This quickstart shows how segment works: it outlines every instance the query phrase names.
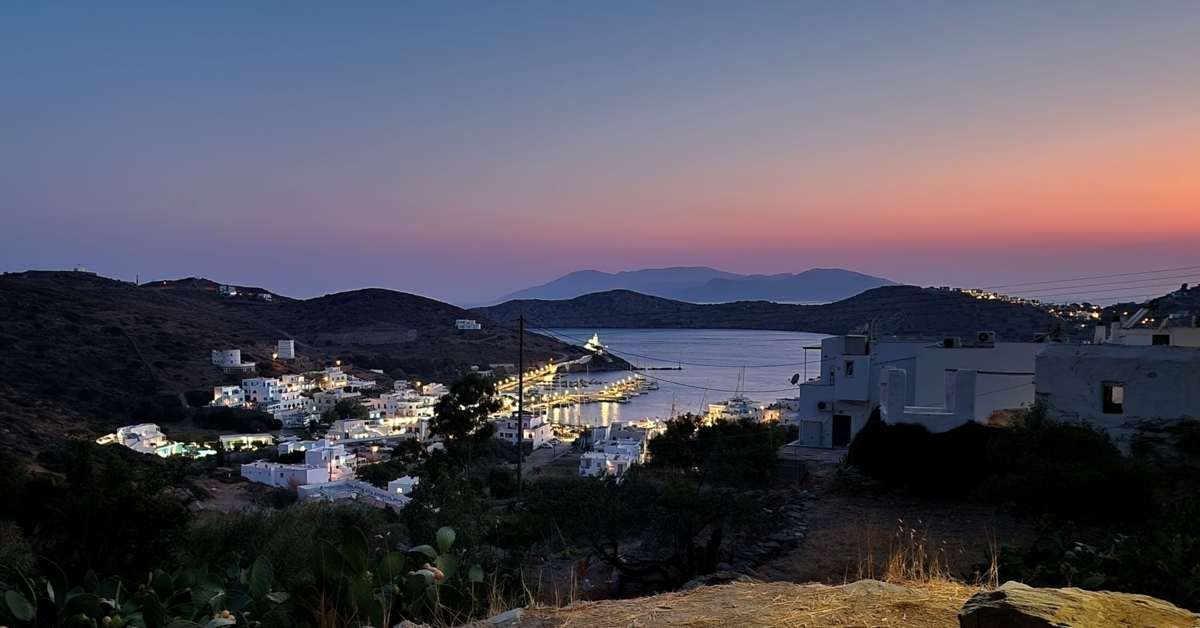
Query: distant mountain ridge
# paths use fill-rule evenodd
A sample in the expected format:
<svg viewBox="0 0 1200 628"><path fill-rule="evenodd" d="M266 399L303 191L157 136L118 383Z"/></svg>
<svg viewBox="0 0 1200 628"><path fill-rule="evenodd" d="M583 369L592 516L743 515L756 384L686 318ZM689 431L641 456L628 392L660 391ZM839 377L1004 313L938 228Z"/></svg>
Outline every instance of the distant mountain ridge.
<svg viewBox="0 0 1200 628"><path fill-rule="evenodd" d="M713 304L695 304L622 290L590 294L568 300L516 300L471 311L495 320L512 320L522 315L534 325L550 328L749 329L811 332L837 335L848 333L870 322L877 336L938 338L948 336L971 338L977 331L995 331L1003 341L1028 341L1036 334L1048 332L1060 326L1067 330L1065 321L1037 307L996 300L977 299L965 293L903 285L876 288L850 298L819 305L802 305L755 301Z"/></svg>
<svg viewBox="0 0 1200 628"><path fill-rule="evenodd" d="M841 300L874 288L897 284L891 280L837 268L815 268L797 274L785 273L770 275L743 275L721 271L707 267L673 267L611 273L592 270L577 271L545 284L513 293L503 298L501 302L522 299L571 299L582 295L613 290L629 290L643 294L692 303L722 303L747 300L799 303L820 303Z"/></svg>

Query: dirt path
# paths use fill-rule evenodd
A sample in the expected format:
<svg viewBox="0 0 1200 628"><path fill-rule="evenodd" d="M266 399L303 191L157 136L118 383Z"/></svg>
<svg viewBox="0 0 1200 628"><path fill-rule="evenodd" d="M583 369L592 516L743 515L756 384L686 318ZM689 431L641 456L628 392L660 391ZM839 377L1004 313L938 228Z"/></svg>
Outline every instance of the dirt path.
<svg viewBox="0 0 1200 628"><path fill-rule="evenodd" d="M951 577L962 578L970 573L973 565L984 561L990 543L998 539L1012 543L1029 542L1034 532L1032 523L996 513L994 508L958 502L916 498L889 494L862 498L825 492L809 502L807 535L799 547L758 569L762 579L802 583L815 582L838 584L863 578L883 578L887 573L889 555L901 551L911 555L918 551L937 561Z"/></svg>

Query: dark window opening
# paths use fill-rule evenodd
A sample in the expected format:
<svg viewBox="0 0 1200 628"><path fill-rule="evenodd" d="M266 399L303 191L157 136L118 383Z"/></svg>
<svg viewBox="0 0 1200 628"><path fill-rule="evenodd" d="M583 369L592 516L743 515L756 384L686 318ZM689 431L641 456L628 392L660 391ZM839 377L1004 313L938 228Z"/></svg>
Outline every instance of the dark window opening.
<svg viewBox="0 0 1200 628"><path fill-rule="evenodd" d="M1152 346L1170 346L1170 334L1153 334L1152 337Z"/></svg>
<svg viewBox="0 0 1200 628"><path fill-rule="evenodd" d="M854 373L854 361L846 360L844 366L844 372L847 377L852 377Z"/></svg>
<svg viewBox="0 0 1200 628"><path fill-rule="evenodd" d="M1117 383L1103 383L1103 403L1102 412L1108 414L1123 414L1123 399L1124 395L1123 384Z"/></svg>

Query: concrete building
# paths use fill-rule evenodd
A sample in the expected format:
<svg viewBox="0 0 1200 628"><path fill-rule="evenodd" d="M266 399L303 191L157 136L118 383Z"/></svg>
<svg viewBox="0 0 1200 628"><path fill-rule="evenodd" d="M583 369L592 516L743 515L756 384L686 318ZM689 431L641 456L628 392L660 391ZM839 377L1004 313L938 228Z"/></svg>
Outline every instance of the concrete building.
<svg viewBox="0 0 1200 628"><path fill-rule="evenodd" d="M847 447L875 409L881 407L879 393L883 368L892 367L904 370L904 406L935 407L944 402L946 373L957 370L976 371L974 412L976 421L986 421L993 411L1032 405L1034 395L1034 364L1037 353L1044 344L996 342L993 333L981 332L966 342L956 337L937 340L870 340L865 336L843 336L826 338L821 341L819 376L798 385L798 394L792 404L797 410L780 415L782 420L800 427L800 446L835 448Z"/></svg>
<svg viewBox="0 0 1200 628"><path fill-rule="evenodd" d="M482 326L474 320L470 319L456 319L455 324L457 330L481 330Z"/></svg>
<svg viewBox="0 0 1200 628"><path fill-rule="evenodd" d="M1144 423L1186 419L1200 419L1200 350L1188 346L1111 344L1093 345L1047 344L1036 359L1036 399L1043 403L1052 418L1082 420L1107 430L1124 452L1128 454L1132 438Z"/></svg>
<svg viewBox="0 0 1200 628"><path fill-rule="evenodd" d="M276 354L277 359L284 360L292 360L296 358L295 349L295 341L291 339L286 339L277 341Z"/></svg>

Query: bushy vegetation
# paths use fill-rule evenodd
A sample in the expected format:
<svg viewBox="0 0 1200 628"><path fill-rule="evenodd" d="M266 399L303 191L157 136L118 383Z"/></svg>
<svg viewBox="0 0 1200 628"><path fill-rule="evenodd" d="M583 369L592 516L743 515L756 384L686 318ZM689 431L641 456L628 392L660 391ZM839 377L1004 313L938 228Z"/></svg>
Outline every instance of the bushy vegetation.
<svg viewBox="0 0 1200 628"><path fill-rule="evenodd" d="M922 426L908 424L888 425L873 417L853 440L846 461L888 488L906 487L916 493L946 497L970 497L984 502L1010 506L1029 516L1052 515L1060 519L1098 523L1140 521L1155 513L1155 482L1145 463L1123 456L1105 432L1087 424L1057 421L1047 418L1042 407L1035 407L1009 428L986 427L972 422L944 433L932 434Z"/></svg>
<svg viewBox="0 0 1200 628"><path fill-rule="evenodd" d="M403 618L436 622L461 621L523 603L537 587L525 578L526 559L533 548L554 546L579 555L587 553L617 568L624 583L643 583L652 589L668 589L714 569L724 537L760 519L777 447L795 437L795 431L748 422L705 423L694 416L681 418L648 445L658 460L648 469L634 468L622 478L551 478L525 485L525 501L516 505L517 479L510 466L516 449L495 440L487 415L499 407L492 383L472 375L455 382L436 408L432 429L443 439L444 449L429 455L414 440L400 443L386 462L362 466L358 474L379 486L404 473L422 478L401 512L349 503L295 503L295 491L273 490L256 505L235 512L189 511L189 503L204 492L193 480L209 463L141 456L118 446L100 447L82 440L61 454L46 453L38 461L53 473L29 473L15 456L0 454L0 625L141 628L208 626L271 627L393 625ZM198 424L256 432L253 415L218 408L201 412Z"/></svg>
<svg viewBox="0 0 1200 628"><path fill-rule="evenodd" d="M702 485L709 480L729 485L762 486L770 480L776 464L776 454L779 447L798 438L797 428L745 419L737 421L727 420L707 421L701 417L688 414L668 422L665 432L650 441L649 446L652 467L690 475Z"/></svg>
<svg viewBox="0 0 1200 628"><path fill-rule="evenodd" d="M238 432L243 433L258 433L282 429L282 422L270 415L262 412L237 408L215 407L202 409L198 411L193 421L197 426L207 429Z"/></svg>
<svg viewBox="0 0 1200 628"><path fill-rule="evenodd" d="M1051 420L1041 407L1034 407L1010 427L1000 428L969 424L943 434L932 434L916 425L886 425L874 419L857 435L846 460L888 488L904 487L916 493L952 498L965 498L995 505L1038 521L1039 536L1027 546L1017 547L1001 543L976 569L977 575L1049 587L1077 587L1151 595L1191 609L1200 609L1200 510L1193 497L1181 497L1172 490L1179 478L1160 473L1138 458L1123 456L1106 432L1084 423Z"/></svg>
<svg viewBox="0 0 1200 628"><path fill-rule="evenodd" d="M1098 541L1086 542L1078 538L1073 525L1057 527L1043 526L1038 538L1027 547L1016 547L1005 544L998 546L986 562L975 567L980 574L995 566L999 581L1017 580L1038 587L1080 587L1086 589L1120 591L1148 595L1194 610L1200 610L1200 538L1197 534L1195 518L1181 529L1159 521L1140 527L1138 533L1101 536Z"/></svg>

